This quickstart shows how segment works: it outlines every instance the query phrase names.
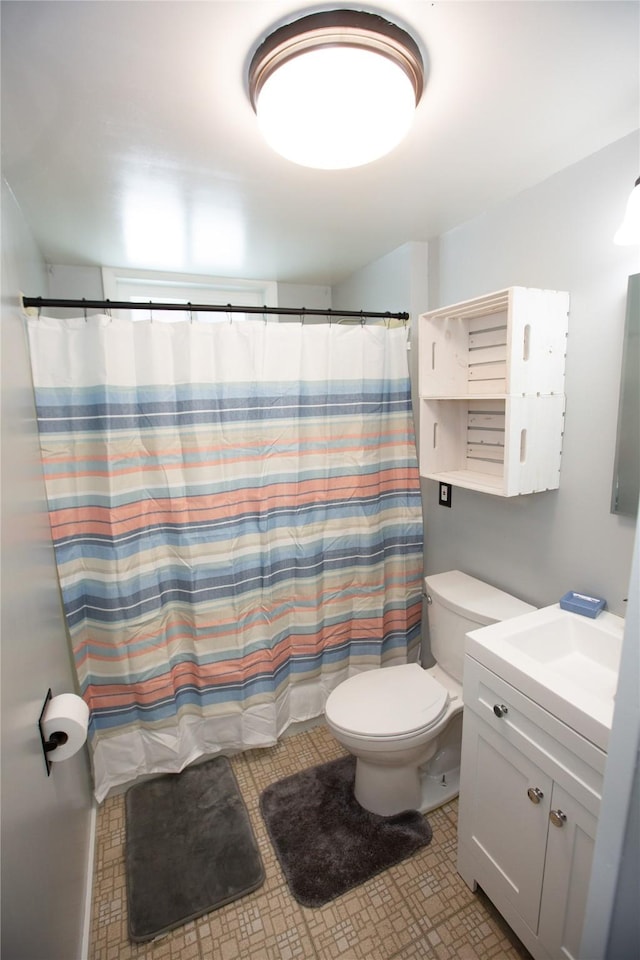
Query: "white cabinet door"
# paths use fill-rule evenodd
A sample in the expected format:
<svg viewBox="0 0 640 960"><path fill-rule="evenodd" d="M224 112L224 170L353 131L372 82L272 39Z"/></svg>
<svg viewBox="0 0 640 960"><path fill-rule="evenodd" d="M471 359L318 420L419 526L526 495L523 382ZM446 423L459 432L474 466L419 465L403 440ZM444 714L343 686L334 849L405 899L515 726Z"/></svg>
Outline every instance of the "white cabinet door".
<svg viewBox="0 0 640 960"><path fill-rule="evenodd" d="M596 818L555 782L553 789L549 825L543 891L540 914L539 937L551 956L560 960L579 960L579 952L597 823Z"/></svg>
<svg viewBox="0 0 640 960"><path fill-rule="evenodd" d="M471 779L475 780L473 788L460 796L460 829L465 832L478 864L475 879L498 907L504 898L510 901L533 933L537 931L544 868L552 785L552 779L469 709L464 720L466 741L462 764L468 762L475 767Z"/></svg>

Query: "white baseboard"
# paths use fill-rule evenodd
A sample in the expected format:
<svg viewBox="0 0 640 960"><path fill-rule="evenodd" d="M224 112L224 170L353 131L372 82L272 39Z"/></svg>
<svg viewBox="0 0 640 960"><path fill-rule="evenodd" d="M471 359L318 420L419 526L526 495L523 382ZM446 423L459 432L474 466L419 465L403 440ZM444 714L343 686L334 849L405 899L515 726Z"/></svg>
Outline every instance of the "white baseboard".
<svg viewBox="0 0 640 960"><path fill-rule="evenodd" d="M88 960L89 956L92 908L93 883L94 875L96 846L97 806L94 802L91 809L89 827L90 832L86 870L84 913L82 928L81 951L80 960Z"/></svg>

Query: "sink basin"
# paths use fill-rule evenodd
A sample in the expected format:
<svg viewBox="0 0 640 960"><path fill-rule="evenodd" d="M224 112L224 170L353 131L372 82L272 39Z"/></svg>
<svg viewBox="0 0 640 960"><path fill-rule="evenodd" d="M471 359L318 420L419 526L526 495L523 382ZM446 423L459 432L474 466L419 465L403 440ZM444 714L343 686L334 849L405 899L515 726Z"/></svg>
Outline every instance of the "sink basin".
<svg viewBox="0 0 640 960"><path fill-rule="evenodd" d="M466 652L605 751L612 722L624 630L624 619L604 611L594 620L561 609L558 604L470 632L467 636Z"/></svg>
<svg viewBox="0 0 640 960"><path fill-rule="evenodd" d="M617 684L618 670L620 661L622 633L607 621L592 621L575 614L554 617L506 637L505 642L515 650L572 683L578 683L593 695L606 700L614 697Z"/></svg>

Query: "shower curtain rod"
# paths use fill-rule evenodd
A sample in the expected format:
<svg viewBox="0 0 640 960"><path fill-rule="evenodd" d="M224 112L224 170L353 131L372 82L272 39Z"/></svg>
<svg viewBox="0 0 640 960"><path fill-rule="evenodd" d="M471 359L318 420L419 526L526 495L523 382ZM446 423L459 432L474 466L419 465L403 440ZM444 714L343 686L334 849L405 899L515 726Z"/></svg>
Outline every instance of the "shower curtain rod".
<svg viewBox="0 0 640 960"><path fill-rule="evenodd" d="M166 310L198 312L243 313L247 314L295 316L302 319L308 316L320 316L334 318L379 319L395 319L405 321L409 320L409 312L391 312L359 311L306 308L281 308L265 306L220 305L185 303L167 303L151 301L142 302L78 299L63 299L22 296L23 309L35 308L39 310L43 307L81 309L94 309L109 310L113 309L140 310Z"/></svg>

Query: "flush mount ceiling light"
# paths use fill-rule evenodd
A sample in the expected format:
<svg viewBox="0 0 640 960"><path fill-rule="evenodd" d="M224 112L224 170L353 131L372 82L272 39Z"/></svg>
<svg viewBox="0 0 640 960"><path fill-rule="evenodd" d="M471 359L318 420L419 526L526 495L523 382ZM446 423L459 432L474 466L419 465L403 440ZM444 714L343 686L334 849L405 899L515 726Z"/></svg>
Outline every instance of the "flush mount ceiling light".
<svg viewBox="0 0 640 960"><path fill-rule="evenodd" d="M270 146L285 158L302 165L322 169L341 169L363 165L385 155L399 143L408 131L424 85L424 66L418 46L407 32L379 16L361 11L336 10L308 15L276 30L262 43L252 58L249 70L249 91L260 129Z"/></svg>
<svg viewBox="0 0 640 960"><path fill-rule="evenodd" d="M640 244L640 178L639 176L629 197L624 218L614 237L614 242L619 245L633 245Z"/></svg>

